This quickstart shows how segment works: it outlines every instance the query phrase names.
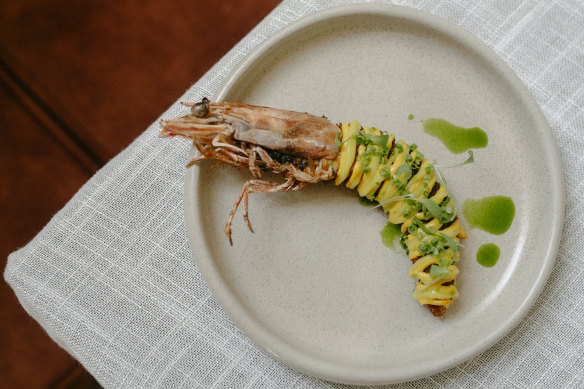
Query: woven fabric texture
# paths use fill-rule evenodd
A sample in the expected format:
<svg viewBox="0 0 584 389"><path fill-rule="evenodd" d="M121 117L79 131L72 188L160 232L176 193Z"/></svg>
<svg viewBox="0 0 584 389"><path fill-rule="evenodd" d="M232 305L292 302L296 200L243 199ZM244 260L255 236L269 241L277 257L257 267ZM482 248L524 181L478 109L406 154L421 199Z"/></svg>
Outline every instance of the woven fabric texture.
<svg viewBox="0 0 584 389"><path fill-rule="evenodd" d="M171 142L158 139L159 126L155 123L93 177L28 245L10 255L5 275L26 311L44 327L50 336L88 369L104 387L184 388L209 387L314 388L345 387L305 376L268 356L243 335L218 306L199 273L187 240L183 211L184 166L189 150L188 142ZM584 185L584 4L578 0L473 1L455 0L433 1L413 0L394 2L440 15L471 32L496 52L517 74L541 106L559 146L566 189L566 217L557 263L541 297L521 324L493 347L473 359L438 375L396 386L407 388L458 387L583 388L584 380L584 244L579 234L584 232L582 192ZM285 0L160 117L169 118L185 113L178 101L193 101L213 94L232 69L256 45L286 25L309 13L348 2L335 0Z"/></svg>

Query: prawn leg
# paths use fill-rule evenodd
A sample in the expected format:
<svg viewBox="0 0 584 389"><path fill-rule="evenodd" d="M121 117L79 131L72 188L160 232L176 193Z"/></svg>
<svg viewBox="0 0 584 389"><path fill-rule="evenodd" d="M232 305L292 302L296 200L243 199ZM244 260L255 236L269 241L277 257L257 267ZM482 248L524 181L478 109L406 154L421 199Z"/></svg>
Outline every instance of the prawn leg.
<svg viewBox="0 0 584 389"><path fill-rule="evenodd" d="M225 234L228 238L231 245L233 246L231 225L235 214L243 199L244 205L244 210L243 217L248 227L252 233L254 232L249 219L248 204L248 197L249 193L258 192L267 193L271 193L301 189L307 184L303 182L299 182L293 177L288 177L284 183L276 183L260 180L248 180L243 186L242 190L229 215L224 231Z"/></svg>

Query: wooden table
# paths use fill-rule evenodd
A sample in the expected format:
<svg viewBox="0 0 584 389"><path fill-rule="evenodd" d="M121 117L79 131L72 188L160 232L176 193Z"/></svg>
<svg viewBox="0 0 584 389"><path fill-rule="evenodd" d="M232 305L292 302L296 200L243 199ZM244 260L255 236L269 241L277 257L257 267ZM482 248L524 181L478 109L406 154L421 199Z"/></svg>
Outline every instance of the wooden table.
<svg viewBox="0 0 584 389"><path fill-rule="evenodd" d="M2 124L1 161L0 218L3 232L0 236L0 257L4 268L7 255L27 243L97 170L124 148L278 4L278 0L258 0L244 3L236 0L217 2L180 0L169 2L161 0L119 2L111 0L96 2L86 0L54 1L25 0L0 2L0 120ZM90 388L99 386L68 353L59 348L19 304L11 289L3 282L0 286L0 350L0 387L21 388Z"/></svg>

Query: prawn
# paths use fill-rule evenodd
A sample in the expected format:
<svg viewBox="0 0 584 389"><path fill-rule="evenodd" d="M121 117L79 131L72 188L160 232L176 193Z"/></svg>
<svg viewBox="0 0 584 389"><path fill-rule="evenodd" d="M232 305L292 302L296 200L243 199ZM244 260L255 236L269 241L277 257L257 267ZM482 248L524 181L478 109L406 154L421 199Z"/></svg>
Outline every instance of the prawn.
<svg viewBox="0 0 584 389"><path fill-rule="evenodd" d="M468 237L457 216L454 200L444 185L438 181L439 175L434 165L427 160L414 144L409 144L373 127L363 127L356 119L349 123L334 124L325 117L281 109L237 103L212 102L205 98L199 103L182 103L191 108L191 114L182 117L161 121L161 137L183 136L191 139L199 154L188 162L187 168L204 159L214 159L235 166L249 169L254 178L246 182L230 212L224 231L232 246L231 225L237 210L243 200L243 217L249 229L253 232L248 213L248 194L255 192L265 193L298 190L308 184L334 180L336 185L344 184L348 188L357 190L359 195L378 202L392 223L399 225L402 233L400 242L413 263L408 276L418 279L412 296L428 308L434 316L441 316L458 296L455 282L459 271L456 264L460 256L458 248L461 239ZM263 173L268 171L283 175L284 182L278 183L262 180Z"/></svg>

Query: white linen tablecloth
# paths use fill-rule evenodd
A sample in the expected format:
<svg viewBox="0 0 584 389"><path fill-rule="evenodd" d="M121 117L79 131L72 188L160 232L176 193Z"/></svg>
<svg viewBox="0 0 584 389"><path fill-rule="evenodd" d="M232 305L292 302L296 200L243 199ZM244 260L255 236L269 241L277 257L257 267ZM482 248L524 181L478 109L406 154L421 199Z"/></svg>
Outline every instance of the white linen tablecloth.
<svg viewBox="0 0 584 389"><path fill-rule="evenodd" d="M26 311L44 327L50 336L88 369L104 387L208 388L213 387L308 388L343 387L300 374L265 354L234 326L212 297L201 276L187 241L183 215L183 182L189 142L165 141L158 139L159 125L155 123L84 185L72 199L28 245L10 255L5 275ZM520 325L488 351L452 369L427 378L400 385L405 388L458 387L584 388L584 254L583 225L584 159L584 3L578 0L454 1L411 0L394 2L437 14L470 31L502 57L531 91L547 118L560 149L566 189L566 218L556 266L539 300ZM257 44L286 25L309 13L348 2L336 0L294 0L281 3L178 101L191 101L212 95L235 65ZM176 102L162 117L167 119L185 111Z"/></svg>

